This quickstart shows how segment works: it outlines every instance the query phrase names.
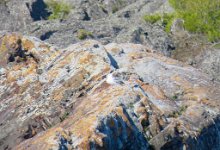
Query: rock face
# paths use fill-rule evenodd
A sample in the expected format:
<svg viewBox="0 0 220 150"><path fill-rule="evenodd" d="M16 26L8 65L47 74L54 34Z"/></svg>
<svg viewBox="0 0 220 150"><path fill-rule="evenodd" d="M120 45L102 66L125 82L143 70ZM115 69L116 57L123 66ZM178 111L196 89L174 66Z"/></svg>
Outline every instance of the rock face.
<svg viewBox="0 0 220 150"><path fill-rule="evenodd" d="M180 30L176 33L174 33L173 40L176 46L176 50L172 52L172 58L179 60L201 70L203 72L209 75L213 80L220 81L220 63L219 59L220 55L220 49L210 44L211 43L207 44L205 39L197 36L195 35L191 35L185 31Z"/></svg>
<svg viewBox="0 0 220 150"><path fill-rule="evenodd" d="M75 44L63 49L57 49L35 38L23 36L16 33L1 33L0 44L0 149L99 149L198 149L202 150L209 149L218 149L220 145L220 122L219 117L220 83L212 81L207 75L192 67L156 53L148 47L136 44L118 44L112 43L104 45L96 41L90 40Z"/></svg>
<svg viewBox="0 0 220 150"><path fill-rule="evenodd" d="M202 53L195 58L195 60L196 64L194 66L200 69L204 72L210 75L213 79L214 80L220 81L220 58L219 60L220 56L220 49L205 49L207 50L202 52L204 53Z"/></svg>
<svg viewBox="0 0 220 150"><path fill-rule="evenodd" d="M93 0L85 0L81 1L77 0L65 0L65 3L69 4L72 8L70 13L66 19L62 20L57 19L55 20L47 20L50 13L47 9L46 0L8 0L0 3L0 11L2 15L0 19L0 30L18 31L27 35L35 36L45 41L56 45L63 48L71 44L81 41L77 33L82 29L92 33L92 35L86 38L95 39L103 43L118 42L130 42L149 45L154 49L168 56L174 48L173 44L166 32L164 32L162 28L158 26L153 26L143 21L143 15L160 11L168 12L172 10L167 3L167 0L160 0L156 1L150 0L105 0L101 1Z"/></svg>
<svg viewBox="0 0 220 150"><path fill-rule="evenodd" d="M31 23L32 21L28 7L32 2L31 0L27 1L19 0L1 0L0 5L0 10L1 14L0 21L1 22L0 29L1 30L17 31L21 29L26 28L27 24Z"/></svg>
<svg viewBox="0 0 220 150"><path fill-rule="evenodd" d="M176 34L169 34L165 32L163 27L156 24L150 24L143 21L143 15L161 12L169 13L174 11L169 5L168 0L99 0L101 1L93 0L65 0L64 2L72 7L71 11L67 18L63 19L47 20L51 12L49 12L46 4L48 0L2 0L0 3L0 11L1 15L0 20L0 30L16 31L39 38L42 40L55 45L61 48L64 48L71 44L79 42L88 39L93 39L99 41L103 44L114 42L119 43L126 43L128 42L145 45L167 56L171 56L176 59L190 64L208 74L215 80L220 81L219 76L220 76L218 56L219 56L219 49L213 51L210 47L204 47L204 44L200 45L199 41L194 42L193 35L187 36L180 35L185 32L183 26L183 21L178 19L174 22L171 32ZM84 39L80 39L79 33L82 30L90 36L85 36ZM180 40L176 43L177 34Z"/></svg>

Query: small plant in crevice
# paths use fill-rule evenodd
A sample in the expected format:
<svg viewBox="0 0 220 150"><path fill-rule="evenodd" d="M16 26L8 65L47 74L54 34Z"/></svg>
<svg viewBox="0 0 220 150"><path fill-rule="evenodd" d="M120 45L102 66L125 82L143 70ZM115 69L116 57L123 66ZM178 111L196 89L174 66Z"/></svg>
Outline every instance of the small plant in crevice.
<svg viewBox="0 0 220 150"><path fill-rule="evenodd" d="M179 110L179 115L182 115L186 110L188 106L181 106Z"/></svg>
<svg viewBox="0 0 220 150"><path fill-rule="evenodd" d="M60 118L61 123L62 122L70 115L69 112L65 112Z"/></svg>
<svg viewBox="0 0 220 150"><path fill-rule="evenodd" d="M187 107L188 106L181 106L178 111L176 111L169 115L169 117L171 117L176 118L180 116L186 111Z"/></svg>
<svg viewBox="0 0 220 150"><path fill-rule="evenodd" d="M169 117L174 118L178 118L179 115L178 112L174 111L176 112L172 112L172 114L169 114Z"/></svg>
<svg viewBox="0 0 220 150"><path fill-rule="evenodd" d="M176 101L181 99L180 98L184 95L184 91L180 90L182 91L178 91L173 94L170 98L170 100Z"/></svg>
<svg viewBox="0 0 220 150"><path fill-rule="evenodd" d="M127 107L130 109L134 109L134 104L133 103L129 103Z"/></svg>
<svg viewBox="0 0 220 150"><path fill-rule="evenodd" d="M112 13L116 13L119 9L121 5L122 6L124 4L124 0L118 0L114 3L116 4L113 4L112 9Z"/></svg>
<svg viewBox="0 0 220 150"><path fill-rule="evenodd" d="M146 137L146 140L149 141L153 138L151 137Z"/></svg>
<svg viewBox="0 0 220 150"><path fill-rule="evenodd" d="M83 40L87 38L88 37L93 37L92 32L88 31L84 29L79 29L77 33L77 37L81 40Z"/></svg>
<svg viewBox="0 0 220 150"><path fill-rule="evenodd" d="M203 130L202 128L198 128L197 131L197 132L201 134Z"/></svg>
<svg viewBox="0 0 220 150"><path fill-rule="evenodd" d="M144 15L143 18L145 21L150 23L153 24L159 21L160 19L161 21L161 15L159 14L152 14L150 15Z"/></svg>
<svg viewBox="0 0 220 150"><path fill-rule="evenodd" d="M65 2L62 1L50 0L46 2L47 6L49 12L51 12L51 14L48 18L49 20L58 19L64 19L68 16L71 11L72 8L73 10L73 7Z"/></svg>
<svg viewBox="0 0 220 150"><path fill-rule="evenodd" d="M178 100L178 94L174 94L170 99L174 101Z"/></svg>

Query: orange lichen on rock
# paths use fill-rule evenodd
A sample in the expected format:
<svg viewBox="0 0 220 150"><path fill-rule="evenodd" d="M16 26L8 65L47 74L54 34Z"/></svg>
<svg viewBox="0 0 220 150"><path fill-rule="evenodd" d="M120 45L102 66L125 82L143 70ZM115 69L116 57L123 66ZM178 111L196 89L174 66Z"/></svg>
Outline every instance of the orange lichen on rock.
<svg viewBox="0 0 220 150"><path fill-rule="evenodd" d="M200 144L202 139L206 138L215 141L214 136L210 136L218 132L215 127L219 125L218 118L220 107L218 103L220 99L219 83L211 83L209 78L192 67L186 66L179 62L155 53L146 47L141 45L131 44L109 44L104 46L100 43L92 40L73 45L65 49L58 50L51 46L30 38L17 34L6 34L0 38L0 65L3 66L0 70L0 149L8 148L25 150L28 149L58 149L63 146L66 149L108 149L109 146L113 149L149 149L149 143L157 149L165 148L177 142L183 144L194 148ZM196 135L193 133L198 133L198 128L205 129L211 128L210 133L206 134L209 138L204 137L202 134ZM8 60L3 58L10 56L11 52L15 59ZM197 144L191 139L197 139ZM19 54L15 53L18 51L22 52ZM26 130L29 126L31 130ZM21 43L18 45L19 38Z"/></svg>
<svg viewBox="0 0 220 150"><path fill-rule="evenodd" d="M35 46L33 42L25 38L23 38L22 41L22 45L25 51L26 50L27 51L32 49L36 47Z"/></svg>

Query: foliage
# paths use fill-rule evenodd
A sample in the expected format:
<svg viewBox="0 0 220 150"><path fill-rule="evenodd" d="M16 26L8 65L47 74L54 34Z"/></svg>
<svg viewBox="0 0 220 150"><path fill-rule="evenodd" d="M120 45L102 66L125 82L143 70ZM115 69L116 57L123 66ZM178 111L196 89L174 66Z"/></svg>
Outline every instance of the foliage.
<svg viewBox="0 0 220 150"><path fill-rule="evenodd" d="M212 42L216 41L220 39L220 0L169 0L170 3L175 10L175 13L165 14L158 14L146 15L144 16L144 20L153 24L159 21L162 21L162 25L164 25L167 32L170 32L170 29L172 25L174 19L180 18L184 20L184 25L185 29L189 31L189 32L201 34L205 35L208 39L208 40Z"/></svg>
<svg viewBox="0 0 220 150"><path fill-rule="evenodd" d="M112 7L112 13L114 13L118 11L120 6L124 4L125 1L123 0L119 0L115 1L115 2Z"/></svg>
<svg viewBox="0 0 220 150"><path fill-rule="evenodd" d="M70 115L69 112L65 112L60 118L61 123L62 122Z"/></svg>
<svg viewBox="0 0 220 150"><path fill-rule="evenodd" d="M175 16L175 14L173 13L162 13L164 14L155 13L157 14L145 15L143 18L145 21L150 23L153 24L159 21L161 21L162 25L165 26L165 29L168 33L170 30L170 28L172 24L173 20Z"/></svg>
<svg viewBox="0 0 220 150"><path fill-rule="evenodd" d="M220 27L219 29L220 23L220 0L169 0L170 3L176 11L177 15L176 17L181 18L184 20L184 27L189 31L195 33L203 34L207 36L210 42L211 41L215 41L219 39L220 39Z"/></svg>
<svg viewBox="0 0 220 150"><path fill-rule="evenodd" d="M52 13L51 14L48 18L49 20L56 19L65 19L69 14L72 8L69 4L66 3L61 1L49 0L47 3L48 10Z"/></svg>
<svg viewBox="0 0 220 150"><path fill-rule="evenodd" d="M91 37L92 37L92 33L84 29L79 29L78 31L78 35L77 35L80 40L83 40L90 36Z"/></svg>
<svg viewBox="0 0 220 150"><path fill-rule="evenodd" d="M174 101L178 99L178 95L176 94L172 96L171 100L172 100Z"/></svg>
<svg viewBox="0 0 220 150"><path fill-rule="evenodd" d="M153 14L149 15L145 15L143 18L145 21L150 23L153 24L159 21L160 19L161 21L161 16L162 18L161 14Z"/></svg>
<svg viewBox="0 0 220 150"><path fill-rule="evenodd" d="M171 114L170 113L170 117L176 118L180 116L186 111L187 107L188 106L181 106L178 111L176 111Z"/></svg>
<svg viewBox="0 0 220 150"><path fill-rule="evenodd" d="M173 13L166 13L164 14L163 15L163 23L162 21L163 25L164 27L165 25L165 30L167 33L170 32L170 29L172 25L174 18L175 20L175 15L177 14Z"/></svg>

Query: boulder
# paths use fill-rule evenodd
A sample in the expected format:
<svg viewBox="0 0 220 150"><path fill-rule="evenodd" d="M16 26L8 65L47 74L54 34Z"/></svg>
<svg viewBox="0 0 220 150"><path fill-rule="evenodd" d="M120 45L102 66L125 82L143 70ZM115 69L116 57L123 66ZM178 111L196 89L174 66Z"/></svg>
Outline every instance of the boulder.
<svg viewBox="0 0 220 150"><path fill-rule="evenodd" d="M63 49L56 48L35 38L21 35L17 33L3 33L0 38L0 56L1 60L0 81L0 149L106 149L176 149L217 149L220 145L220 138L219 129L220 125L219 116L220 83L212 81L210 77L196 69L180 62L156 53L148 47L138 44L121 44L111 43L104 45L97 41L89 40L75 44ZM13 62L10 58L11 54L15 58Z"/></svg>

